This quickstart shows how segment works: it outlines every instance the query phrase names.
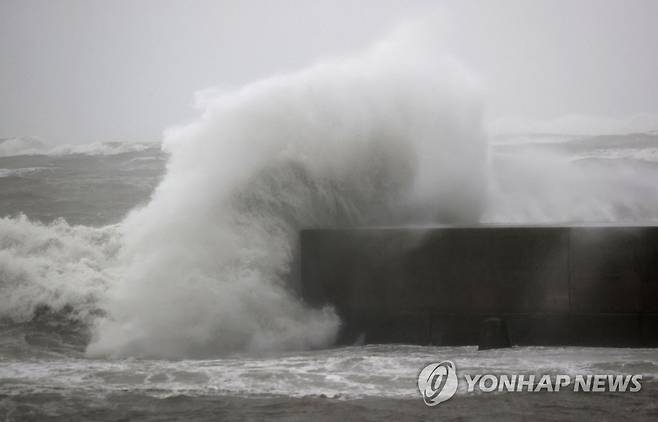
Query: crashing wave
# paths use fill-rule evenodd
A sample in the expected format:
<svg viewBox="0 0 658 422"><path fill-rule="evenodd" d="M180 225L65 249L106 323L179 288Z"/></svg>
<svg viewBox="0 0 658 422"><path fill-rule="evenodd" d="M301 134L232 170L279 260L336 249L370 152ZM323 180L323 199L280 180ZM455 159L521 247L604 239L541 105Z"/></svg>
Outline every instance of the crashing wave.
<svg viewBox="0 0 658 422"><path fill-rule="evenodd" d="M332 309L310 309L293 293L291 282L299 229L307 227L393 224L414 221L477 221L482 208L485 186L486 143L482 129L481 104L471 77L449 58L429 54L427 49L392 39L360 57L320 64L297 73L270 78L207 101L202 117L188 126L168 131L164 148L171 153L166 175L147 206L133 213L121 224L125 242L120 255L126 266L124 277L111 287L107 318L100 320L88 351L90 355L140 356L205 356L234 351L324 347L332 343L340 321Z"/></svg>

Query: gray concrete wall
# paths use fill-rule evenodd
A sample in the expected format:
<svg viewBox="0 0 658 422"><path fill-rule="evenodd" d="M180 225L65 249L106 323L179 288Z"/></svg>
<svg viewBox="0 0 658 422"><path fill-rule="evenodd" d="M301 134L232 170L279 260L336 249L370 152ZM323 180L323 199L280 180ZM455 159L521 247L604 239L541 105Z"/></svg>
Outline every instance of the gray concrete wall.
<svg viewBox="0 0 658 422"><path fill-rule="evenodd" d="M339 341L349 343L360 337L371 343L392 342L447 345L476 344L482 319L493 315L507 319L512 343L529 345L552 344L631 346L658 346L658 227L480 227L473 228L312 230L301 231L301 290L304 300L315 306L331 303L344 321Z"/></svg>

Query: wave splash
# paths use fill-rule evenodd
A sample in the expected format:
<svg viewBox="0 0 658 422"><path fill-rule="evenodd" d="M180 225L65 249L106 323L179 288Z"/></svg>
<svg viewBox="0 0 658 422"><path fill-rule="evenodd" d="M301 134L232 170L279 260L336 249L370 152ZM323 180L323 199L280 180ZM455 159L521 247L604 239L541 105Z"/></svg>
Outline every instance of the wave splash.
<svg viewBox="0 0 658 422"><path fill-rule="evenodd" d="M291 265L295 258L298 230L305 227L395 224L413 221L477 221L482 205L486 148L481 119L481 107L473 81L460 67L447 58L436 58L419 48L388 41L361 57L317 65L297 73L268 79L207 102L202 117L190 125L167 132L164 147L171 155L165 177L147 206L131 213L121 225L124 240L120 258L126 267L122 277L109 291L107 309L110 317L99 320L88 351L89 355L185 357L200 357L241 350L252 351L323 347L332 344L340 322L332 309L310 309L297 298L292 287Z"/></svg>

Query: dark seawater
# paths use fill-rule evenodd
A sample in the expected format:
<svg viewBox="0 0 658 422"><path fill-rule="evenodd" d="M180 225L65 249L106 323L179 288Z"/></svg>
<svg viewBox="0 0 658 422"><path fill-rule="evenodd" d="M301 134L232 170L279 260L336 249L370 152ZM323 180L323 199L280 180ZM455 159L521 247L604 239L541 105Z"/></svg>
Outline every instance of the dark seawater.
<svg viewBox="0 0 658 422"><path fill-rule="evenodd" d="M166 162L166 154L161 151L159 144L152 144L139 151L111 154L83 154L31 155L0 157L0 216L24 214L31 219L47 222L63 217L69 224L100 225L117 223L134 207L147 201L150 194L163 175Z"/></svg>
<svg viewBox="0 0 658 422"><path fill-rule="evenodd" d="M631 417L635 420L658 420L658 351L651 349L529 347L478 352L475 347L446 347L391 345L369 345L310 351L237 354L202 360L122 359L90 358L84 353L92 335L91 323L105 312L98 298L112 277L103 266L113 255L114 226L132 209L146 203L164 173L167 156L156 144L124 151L118 150L0 157L0 217L4 217L0 231L0 420L12 421L85 420L109 421L130 420L160 421L169 420L429 420L570 420L579 419L618 420ZM426 363L447 359L455 360L459 373L592 374L643 374L643 389L638 393L576 393L466 394L461 385L456 397L434 409L425 407L416 389L416 375ZM658 142L655 134L630 137L600 137L574 141L542 142L541 137L497 145L492 163L505 167L513 156L543 150L570 155L570 161L586 167L634 169L633 178L640 171L646 181L658 180ZM504 171L499 173L499 184L515 183ZM73 268L65 261L71 255L84 265ZM654 191L646 191L646 204L652 204Z"/></svg>
<svg viewBox="0 0 658 422"><path fill-rule="evenodd" d="M378 421L382 420L423 421L427 420L446 421L472 420L513 421L595 420L602 421L632 420L637 421L655 421L658 416L658 392L655 384L649 384L642 393L630 394L561 392L557 393L526 393L471 396L457 396L437 408L428 408L420 400L404 399L369 398L350 400L334 400L322 398L252 397L209 396L197 397L178 395L160 399L148 395L128 393L118 393L102 398L76 396L54 393L33 394L12 398L0 396L0 404L6 408L6 420L45 421L91 420L98 421L172 421L176 420L195 421L319 421Z"/></svg>

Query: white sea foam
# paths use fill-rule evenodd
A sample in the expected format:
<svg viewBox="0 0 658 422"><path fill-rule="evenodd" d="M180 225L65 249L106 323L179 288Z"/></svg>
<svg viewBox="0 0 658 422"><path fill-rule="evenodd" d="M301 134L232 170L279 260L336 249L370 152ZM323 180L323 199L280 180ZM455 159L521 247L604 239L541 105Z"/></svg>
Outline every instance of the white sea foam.
<svg viewBox="0 0 658 422"><path fill-rule="evenodd" d="M72 311L70 316L86 322L90 322L90 315L100 308L100 299L104 296L106 288L117 278L112 268L115 255L120 245L115 227L95 228L80 226L70 226L61 219L48 225L32 222L23 216L15 218L0 218L0 319L22 322L30 320L39 306L47 305L55 312L69 306Z"/></svg>
<svg viewBox="0 0 658 422"><path fill-rule="evenodd" d="M440 347L389 345L371 345L309 352L292 352L261 357L239 356L208 360L165 361L161 360L114 360L72 359L29 362L17 361L0 362L0 377L6 380L0 388L0 392L61 391L65 389L73 394L92 391L98 393L131 391L162 397L184 394L189 396L220 395L247 396L287 396L291 397L320 396L342 399L351 399L363 397L419 399L416 383L419 370L428 363L448 359L455 362L460 383L457 395L466 392L465 374L566 374L572 376L587 374L642 374L644 383L658 376L658 360L653 349L590 348L574 347L525 347L480 351L475 346L455 347Z"/></svg>
<svg viewBox="0 0 658 422"><path fill-rule="evenodd" d="M0 168L0 178L11 177L23 177L21 176L31 175L45 171L48 171L52 167L24 167L22 168L14 168L10 169L6 168Z"/></svg>
<svg viewBox="0 0 658 422"><path fill-rule="evenodd" d="M649 162L658 162L658 148L604 148L581 154L576 155L572 157L573 160L592 159L621 160L625 159Z"/></svg>

